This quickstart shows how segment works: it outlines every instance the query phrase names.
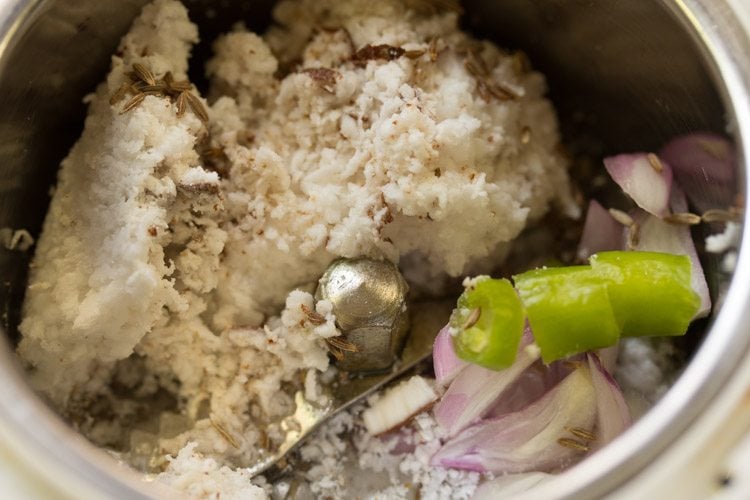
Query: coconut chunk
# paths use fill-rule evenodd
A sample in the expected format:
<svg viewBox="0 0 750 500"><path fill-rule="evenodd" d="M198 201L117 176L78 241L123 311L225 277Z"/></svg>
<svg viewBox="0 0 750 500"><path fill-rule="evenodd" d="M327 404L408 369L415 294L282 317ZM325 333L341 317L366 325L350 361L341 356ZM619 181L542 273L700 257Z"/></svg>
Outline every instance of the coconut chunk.
<svg viewBox="0 0 750 500"><path fill-rule="evenodd" d="M402 425L436 401L438 396L430 380L420 376L413 377L397 385L389 390L366 410L362 414L365 426L369 433L378 435L394 429Z"/></svg>

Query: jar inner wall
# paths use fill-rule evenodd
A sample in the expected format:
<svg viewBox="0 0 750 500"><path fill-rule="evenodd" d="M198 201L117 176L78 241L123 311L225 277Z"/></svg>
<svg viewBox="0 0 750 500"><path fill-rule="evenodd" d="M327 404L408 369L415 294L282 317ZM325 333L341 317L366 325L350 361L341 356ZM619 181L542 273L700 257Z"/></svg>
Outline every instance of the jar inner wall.
<svg viewBox="0 0 750 500"><path fill-rule="evenodd" d="M726 112L708 63L689 32L661 1L604 3L579 0L529 2L525 0L488 1L470 0L463 2L465 28L504 47L525 50L536 69L545 75L561 123L564 141L574 158L580 155L598 158L607 154L628 151L651 151L678 134L694 131L724 133ZM0 102L5 113L0 136L0 190L0 227L25 228L36 238L41 229L58 166L82 130L86 109L81 99L101 81L120 38L146 1L124 0L116 3L89 1L70 2L48 0L27 4L12 39L0 56ZM207 85L202 70L215 37L242 19L251 30L261 31L270 23L273 1L223 2L219 8L211 0L185 0L192 20L200 27L200 42L193 52L191 78L203 91ZM17 334L30 254L0 249L0 268L4 285L0 289L8 353L19 339ZM726 277L718 272L718 263L709 256L703 256L707 276L714 295L725 288ZM679 348L690 354L698 348L709 320L698 324L694 333L676 340ZM728 206L735 200L715 200L717 206Z"/></svg>

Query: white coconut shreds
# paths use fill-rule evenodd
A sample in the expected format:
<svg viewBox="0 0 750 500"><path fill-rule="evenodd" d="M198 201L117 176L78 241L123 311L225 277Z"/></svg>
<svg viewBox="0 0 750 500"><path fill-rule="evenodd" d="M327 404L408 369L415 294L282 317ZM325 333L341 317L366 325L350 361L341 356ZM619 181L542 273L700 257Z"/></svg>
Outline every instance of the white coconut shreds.
<svg viewBox="0 0 750 500"><path fill-rule="evenodd" d="M198 33L180 2L157 0L146 7L120 45L107 78L86 100L90 109L83 134L61 166L58 182L37 247L23 310L19 354L29 368L32 383L94 442L119 450L132 463L165 473L160 478L192 495L228 495L249 478L242 468L255 464L262 446L276 446L285 435L275 423L293 410L295 390L321 401L320 376L332 376L324 339L338 334L329 302L313 302L314 284L334 257L368 256L415 264L406 273L414 290L427 290L447 276L487 272L529 221L539 218L556 201L560 209L575 215L553 109L546 99L544 78L520 64L522 59L458 31L456 13L414 13L401 1L284 0L275 9L276 24L263 38L241 27L215 41L215 55L205 68L211 79L210 104L192 89L197 104L180 111L180 100L152 94L137 102L129 94L114 100L137 63L162 80L169 71L176 82L186 78L190 52ZM446 470L436 477L402 459L398 471L431 491L469 491L476 480ZM204 467L214 484L192 487L192 468ZM373 46L386 43L409 53L382 58ZM198 117L201 103L209 111L207 124ZM324 324L310 320L310 310L326 318ZM320 493L329 487L317 481Z"/></svg>
<svg viewBox="0 0 750 500"><path fill-rule="evenodd" d="M307 444L301 448L301 458L314 465L301 476L307 481L310 490L316 498L325 497L339 498L354 497L377 499L401 499L422 498L439 500L470 499L482 476L475 472L445 469L430 465L430 459L440 446L442 431L429 412L422 413L399 431L383 437L372 436L364 429L359 418L362 406L349 412L336 416Z"/></svg>
<svg viewBox="0 0 750 500"><path fill-rule="evenodd" d="M268 497L267 491L251 482L252 477L248 470L240 469L233 470L226 466L222 466L214 460L209 458L201 458L194 453L198 444L191 442L186 445L175 458L170 458L167 470L161 474L160 479L171 486L175 490L188 497L214 500L225 499L264 500Z"/></svg>
<svg viewBox="0 0 750 500"><path fill-rule="evenodd" d="M724 228L723 232L707 236L706 239L706 251L713 253L724 254L722 261L722 270L728 273L735 271L737 259L737 249L740 243L742 232L742 226L738 223L732 222L728 222Z"/></svg>

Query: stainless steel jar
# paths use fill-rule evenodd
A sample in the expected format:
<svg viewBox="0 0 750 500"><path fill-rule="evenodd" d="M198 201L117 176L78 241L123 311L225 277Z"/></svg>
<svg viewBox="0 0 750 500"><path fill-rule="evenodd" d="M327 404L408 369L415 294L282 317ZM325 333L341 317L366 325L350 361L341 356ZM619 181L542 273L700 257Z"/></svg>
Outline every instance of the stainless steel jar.
<svg viewBox="0 0 750 500"><path fill-rule="evenodd" d="M582 0L465 1L467 27L506 46L523 48L549 80L552 97L560 113L565 135L600 153L652 149L674 135L693 130L723 131L733 137L739 155L737 192L747 194L747 160L750 147L750 40L737 15L741 0L649 0L622 2ZM41 226L57 166L81 128L84 109L80 99L103 77L112 51L145 0L122 0L114 2L47 0L0 0L0 105L3 111L0 141L0 227L25 228L36 234ZM550 484L539 496L594 498L610 493L632 491L635 483L642 481L688 439L720 411L727 416L750 387L750 374L742 371L750 356L750 279L750 249L743 245L734 278L729 284L709 265L709 276L723 303L679 380L661 402L619 440ZM8 342L0 346L0 432L14 456L25 463L37 476L79 496L104 495L127 498L155 496L160 493L69 429L29 388L12 352L28 261L24 254L2 250L0 254L0 300L4 307ZM239 19L247 19L251 28L259 29L268 23L270 1L213 3L209 1L187 0L192 16L202 27L202 42L194 58L206 57L212 37ZM733 200L716 200L718 205L727 205Z"/></svg>

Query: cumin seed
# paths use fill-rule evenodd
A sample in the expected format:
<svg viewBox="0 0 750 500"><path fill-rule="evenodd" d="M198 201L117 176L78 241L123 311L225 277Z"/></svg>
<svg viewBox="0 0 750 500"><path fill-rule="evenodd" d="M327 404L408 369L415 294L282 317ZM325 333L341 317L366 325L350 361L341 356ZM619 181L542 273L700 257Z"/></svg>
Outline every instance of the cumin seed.
<svg viewBox="0 0 750 500"><path fill-rule="evenodd" d="M316 311L304 304L300 305L302 311L307 317L310 322L315 325L321 325L326 323L325 317L320 314Z"/></svg>
<svg viewBox="0 0 750 500"><path fill-rule="evenodd" d="M607 210L614 220L623 225L627 227L631 227L634 223L632 217L626 213L618 209L614 208L611 208Z"/></svg>
<svg viewBox="0 0 750 500"><path fill-rule="evenodd" d="M120 112L120 114L124 114L130 111L139 105L145 99L146 95L141 93L135 95L132 99L125 104L123 108Z"/></svg>
<svg viewBox="0 0 750 500"><path fill-rule="evenodd" d="M716 142L709 140L703 139L698 141L699 146L710 155L719 160L724 161L729 160L729 154L728 149L725 144Z"/></svg>
<svg viewBox="0 0 750 500"><path fill-rule="evenodd" d="M313 81L317 83L319 87L329 93L334 94L337 81L342 75L337 71L329 68L307 68L301 70L301 72L307 74Z"/></svg>
<svg viewBox="0 0 750 500"><path fill-rule="evenodd" d="M647 153L647 159L649 163L654 170L659 173L663 172L664 168L662 163L660 159L656 154L652 153Z"/></svg>
<svg viewBox="0 0 750 500"><path fill-rule="evenodd" d="M468 60L467 60L463 62L466 69L472 76L477 77L482 76L479 69L472 61Z"/></svg>
<svg viewBox="0 0 750 500"><path fill-rule="evenodd" d="M663 218L663 220L669 223L680 225L696 225L700 223L702 219L699 215L687 212L682 212L678 213L673 213L668 215Z"/></svg>
<svg viewBox="0 0 750 500"><path fill-rule="evenodd" d="M157 83L159 84L140 86L139 89L142 92L157 92L162 94L166 91L166 86L162 83Z"/></svg>
<svg viewBox="0 0 750 500"><path fill-rule="evenodd" d="M521 96L515 90L508 86L502 83L495 83L493 86L495 87L506 96L506 100L512 100L519 99Z"/></svg>
<svg viewBox="0 0 750 500"><path fill-rule="evenodd" d="M182 117L186 111L187 105L187 99L186 97L187 91L183 91L177 96L176 103L176 113L177 117Z"/></svg>
<svg viewBox="0 0 750 500"><path fill-rule="evenodd" d="M109 100L110 105L114 105L125 97L130 89L132 85L128 82L121 85L112 95Z"/></svg>
<svg viewBox="0 0 750 500"><path fill-rule="evenodd" d="M560 445L577 451L584 452L588 452L590 448L587 445L575 440L568 438L561 438L556 441Z"/></svg>
<svg viewBox="0 0 750 500"><path fill-rule="evenodd" d="M627 243L628 249L632 250L636 249L640 241L640 224L634 223L628 227L627 238L628 239Z"/></svg>
<svg viewBox="0 0 750 500"><path fill-rule="evenodd" d="M703 221L708 223L713 222L720 222L739 221L741 217L739 213L731 211L719 209L710 209L703 213L701 217Z"/></svg>
<svg viewBox="0 0 750 500"><path fill-rule="evenodd" d="M470 313L466 320L462 326L463 330L470 328L476 324L480 318L481 314L481 308L474 308Z"/></svg>
<svg viewBox="0 0 750 500"><path fill-rule="evenodd" d="M576 427L571 428L566 428L570 433L577 437L587 441L595 441L596 437L594 433L584 429Z"/></svg>
<svg viewBox="0 0 750 500"><path fill-rule="evenodd" d="M186 91L182 93L186 95L187 103L196 116L207 125L209 118L208 113L199 99L195 95L190 92Z"/></svg>
<svg viewBox="0 0 750 500"><path fill-rule="evenodd" d="M438 52L437 45L438 41L437 37L432 37L429 43L428 51L430 60L432 63L436 62L438 56Z"/></svg>
<svg viewBox="0 0 750 500"><path fill-rule="evenodd" d="M214 429L232 446L236 449L239 449L239 445L237 442L225 428L216 422L211 418L209 418L211 424Z"/></svg>
<svg viewBox="0 0 750 500"><path fill-rule="evenodd" d="M140 80L144 82L149 85L156 85L156 79L152 72L140 63L134 63L132 67L134 72Z"/></svg>
<svg viewBox="0 0 750 500"><path fill-rule="evenodd" d="M334 346L329 342L327 340L328 349L329 351L337 361L342 361L344 358L344 352Z"/></svg>
<svg viewBox="0 0 750 500"><path fill-rule="evenodd" d="M359 348L354 344L343 338L339 337L330 337L326 338L326 342L330 345L341 351L352 352L354 353L359 352Z"/></svg>

